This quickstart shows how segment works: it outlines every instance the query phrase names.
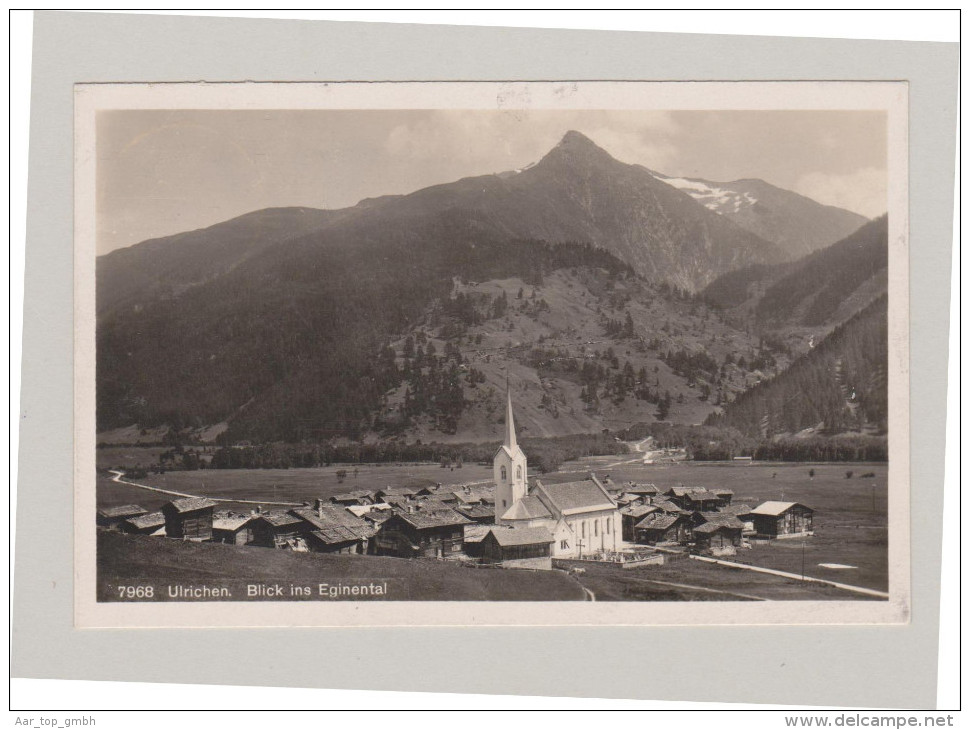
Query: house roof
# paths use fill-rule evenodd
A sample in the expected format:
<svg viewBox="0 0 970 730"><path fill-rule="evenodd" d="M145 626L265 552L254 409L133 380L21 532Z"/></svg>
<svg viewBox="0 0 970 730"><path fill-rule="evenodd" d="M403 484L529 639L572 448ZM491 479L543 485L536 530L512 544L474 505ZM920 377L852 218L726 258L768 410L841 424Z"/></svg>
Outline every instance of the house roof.
<svg viewBox="0 0 970 730"><path fill-rule="evenodd" d="M804 505L794 502L768 501L763 503L749 513L752 514L770 516L778 516L785 513L793 507L797 506L811 510Z"/></svg>
<svg viewBox="0 0 970 730"><path fill-rule="evenodd" d="M509 546L541 544L546 544L551 543L555 540L552 534L546 527L516 527L512 529L506 529L492 530L491 533L499 544L504 547Z"/></svg>
<svg viewBox="0 0 970 730"><path fill-rule="evenodd" d="M471 504L488 500L494 503L494 496L491 491L482 489L468 488L463 489L456 489L449 492L445 498L452 497L460 503Z"/></svg>
<svg viewBox="0 0 970 730"><path fill-rule="evenodd" d="M350 492L333 495L330 497L331 501L348 501L357 500L363 498L372 498L374 493L368 490L354 490Z"/></svg>
<svg viewBox="0 0 970 730"><path fill-rule="evenodd" d="M139 529L146 529L159 527L165 525L165 516L160 512L153 512L132 517L125 520L125 522Z"/></svg>
<svg viewBox="0 0 970 730"><path fill-rule="evenodd" d="M339 525L314 531L309 534L326 544L334 544L368 539L374 534L374 530L368 526L354 527L348 527Z"/></svg>
<svg viewBox="0 0 970 730"><path fill-rule="evenodd" d="M716 494L702 487L693 487L689 488L683 487L674 487L664 493L669 495L671 494L676 497L686 497L693 500L716 499Z"/></svg>
<svg viewBox="0 0 970 730"><path fill-rule="evenodd" d="M123 518L147 514L147 510L138 505L130 504L126 505L101 508L97 510L97 514L102 517L109 518Z"/></svg>
<svg viewBox="0 0 970 730"><path fill-rule="evenodd" d="M274 512L272 513L265 513L260 516L263 520L272 526L279 527L297 524L303 521L300 517L294 515L286 512Z"/></svg>
<svg viewBox="0 0 970 730"><path fill-rule="evenodd" d="M350 505L345 507L346 510L357 517L362 517L366 514L390 510L391 506L385 503L378 503L380 504L356 505Z"/></svg>
<svg viewBox="0 0 970 730"><path fill-rule="evenodd" d="M324 504L319 509L311 508L299 508L290 510L291 514L311 524L317 529L325 529L339 525L355 527L363 524L363 520L342 507Z"/></svg>
<svg viewBox="0 0 970 730"><path fill-rule="evenodd" d="M202 497L193 497L174 500L165 506L171 506L176 512L181 513L190 512L215 507L218 503L210 499Z"/></svg>
<svg viewBox="0 0 970 730"><path fill-rule="evenodd" d="M635 529L644 529L665 530L672 526L677 522L682 519L682 515L655 514L651 514L646 517L635 525Z"/></svg>
<svg viewBox="0 0 970 730"><path fill-rule="evenodd" d="M719 513L697 513L697 515L703 518L704 522L697 526L694 530L704 527L706 531L713 526L722 526L729 527L733 529L743 529L745 524L734 515Z"/></svg>
<svg viewBox="0 0 970 730"><path fill-rule="evenodd" d="M653 484L639 485L631 482L625 489L626 492L636 494L659 494L659 489Z"/></svg>
<svg viewBox="0 0 970 730"><path fill-rule="evenodd" d="M547 507L534 495L530 495L515 501L512 505L502 516L502 520L520 520L546 518L552 516Z"/></svg>
<svg viewBox="0 0 970 730"><path fill-rule="evenodd" d="M401 518L417 529L425 529L437 527L468 524L472 522L452 509L448 508L439 510L407 512L403 510L395 509L395 515Z"/></svg>
<svg viewBox="0 0 970 730"><path fill-rule="evenodd" d="M489 517L494 515L494 509L491 505L477 504L469 505L457 505L453 509L467 518L472 519Z"/></svg>
<svg viewBox="0 0 970 730"><path fill-rule="evenodd" d="M685 511L673 502L669 500L656 500L652 505L664 512L675 514L685 513Z"/></svg>
<svg viewBox="0 0 970 730"><path fill-rule="evenodd" d="M734 519L730 521L724 521L706 522L694 528L694 532L704 534L711 534L723 529L735 530L739 531L743 529L743 524L738 520Z"/></svg>
<svg viewBox="0 0 970 730"><path fill-rule="evenodd" d="M509 527L475 523L464 526L464 543L478 543L491 531L507 531L513 529Z"/></svg>
<svg viewBox="0 0 970 730"><path fill-rule="evenodd" d="M623 510L620 514L630 515L635 518L640 518L653 512L660 511L659 507L655 505L639 505L634 507L629 507Z"/></svg>
<svg viewBox="0 0 970 730"><path fill-rule="evenodd" d="M255 518L250 514L242 514L226 512L219 512L213 514L213 529L227 530L234 531L241 528Z"/></svg>
<svg viewBox="0 0 970 730"><path fill-rule="evenodd" d="M537 481L537 489L545 493L549 500L556 509L563 514L571 514L590 511L616 509L616 504L602 485L592 477L581 481L547 485Z"/></svg>
<svg viewBox="0 0 970 730"><path fill-rule="evenodd" d="M716 489L709 490L716 495L720 496L721 495L734 495L734 491L730 489L726 488L714 488Z"/></svg>
<svg viewBox="0 0 970 730"><path fill-rule="evenodd" d="M751 510L751 505L744 503L734 503L721 508L719 512L714 514L722 514L741 515L749 513Z"/></svg>

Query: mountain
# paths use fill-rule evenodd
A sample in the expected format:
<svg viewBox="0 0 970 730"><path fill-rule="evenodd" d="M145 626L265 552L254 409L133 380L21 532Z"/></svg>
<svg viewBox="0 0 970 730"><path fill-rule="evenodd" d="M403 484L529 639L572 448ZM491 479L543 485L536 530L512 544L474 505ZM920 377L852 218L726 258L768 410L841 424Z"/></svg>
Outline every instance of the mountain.
<svg viewBox="0 0 970 730"><path fill-rule="evenodd" d="M825 338L778 375L755 386L724 407L723 411L707 418L708 425L733 427L752 438L769 438L786 435L829 434L881 434L886 432L888 413L887 380L888 363L887 314L888 298L884 293L860 312L837 327Z"/></svg>
<svg viewBox="0 0 970 730"><path fill-rule="evenodd" d="M704 298L763 329L783 327L818 327L842 322L887 291L888 241L888 217L883 216L868 223L840 241L793 262L779 265L746 267L723 275L707 286L702 293Z"/></svg>
<svg viewBox="0 0 970 730"><path fill-rule="evenodd" d="M776 245L750 233L639 166L620 163L583 136L572 131L536 164L507 174L468 178L405 195L374 198L335 212L293 207L262 210L204 229L145 242L98 259L97 412L99 432L131 426L198 430L221 422L230 440L297 441L349 437L493 438L496 429L495 396L509 376L524 407L523 424L534 435L566 434L659 419L695 423L759 382L779 373L792 359L789 345L734 323L736 312L718 308L689 293L730 271L752 265L774 272L784 256Z"/></svg>
<svg viewBox="0 0 970 730"><path fill-rule="evenodd" d="M620 163L580 133L570 132L536 164L508 173L468 178L411 193L367 199L352 208L330 211L302 208L286 208L257 211L205 229L152 240L102 256L98 261L98 310L104 311L118 305L133 306L157 296L168 296L222 274L259 253L315 232L323 238L379 238L403 227L433 227L434 218L462 218L468 226L507 239L532 239L556 243L571 242L601 247L633 267L638 274L694 291L722 273L750 264L782 261L784 256L775 245L739 227L694 201L690 196L662 182L640 166Z"/></svg>
<svg viewBox="0 0 970 730"><path fill-rule="evenodd" d="M715 182L699 178L678 178L651 171L654 176L689 195L706 207L746 230L777 245L790 259L799 258L842 239L866 223L868 219L860 215L837 207L824 205L791 191L779 188L759 179L744 179L727 182Z"/></svg>

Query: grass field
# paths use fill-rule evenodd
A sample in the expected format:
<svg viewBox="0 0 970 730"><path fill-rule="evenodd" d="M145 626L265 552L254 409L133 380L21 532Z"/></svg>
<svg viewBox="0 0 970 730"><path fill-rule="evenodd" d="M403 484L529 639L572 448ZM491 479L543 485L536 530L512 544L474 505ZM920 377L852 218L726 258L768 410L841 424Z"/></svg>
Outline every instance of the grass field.
<svg viewBox="0 0 970 730"><path fill-rule="evenodd" d="M171 471L160 475L152 474L134 481L163 489L218 498L233 497L244 499L290 502L308 501L358 489L376 490L388 486L425 486L433 484L453 485L491 481L493 469L468 463L460 469L443 468L433 464L361 464L302 469L282 469ZM337 470L346 470L347 476L341 481L337 475Z"/></svg>
<svg viewBox="0 0 970 730"><path fill-rule="evenodd" d="M153 601L171 600L167 597L168 585L223 587L229 588L231 597L217 600L247 600L246 584L269 584L311 586L313 591L310 597L287 596L285 600L310 600L318 598L317 588L320 583L354 585L387 583L387 594L376 598L368 596L353 600L407 600L536 601L585 600L585 593L574 579L559 571L524 571L493 569L470 569L454 563L429 560L412 560L384 557L298 553L255 547L240 547L211 543L190 543L154 537L124 535L116 532L98 531L98 601L119 601L119 586L153 586Z"/></svg>
<svg viewBox="0 0 970 730"><path fill-rule="evenodd" d="M590 564L585 575L577 576L578 581L594 593L597 601L740 601L765 600L867 600L868 597L821 584L806 583L752 571L731 569L690 559L681 559L659 566L652 566L623 571Z"/></svg>
<svg viewBox="0 0 970 730"><path fill-rule="evenodd" d="M596 471L601 476L608 474L615 483L630 481L654 484L662 490L679 485L729 488L735 492L734 502L755 505L768 500L800 502L814 509L814 536L805 539L775 540L768 544L755 544L752 549L739 551L736 561L798 574L802 572L803 552L805 575L883 591L888 590L887 488L888 466L884 464L853 464L757 463L749 466L724 463L681 462L675 465L653 465L625 464ZM835 563L855 567L842 570L821 567L819 563ZM574 479L576 475L550 475L549 481ZM611 463L598 456L587 461ZM860 474L872 472L875 477L862 479ZM854 476L847 480L846 472L852 470ZM814 469L814 479L808 475Z"/></svg>
<svg viewBox="0 0 970 730"><path fill-rule="evenodd" d="M565 472L543 476L549 482L574 480L590 469L618 484L627 481L653 484L662 489L681 485L731 488L735 493L734 501L755 505L767 500L799 501L815 509L815 536L806 539L778 540L740 551L734 561L795 573L815 577L883 591L888 591L887 528L887 464L792 464L770 463L747 465L684 462L672 465L617 464L629 457L594 457L564 465ZM376 489L386 486L490 482L492 469L470 463L457 471L430 464L409 465L360 465L355 479L352 466L342 465L316 469L265 470L206 470L152 475L136 481L165 489L204 496L300 503L354 489ZM689 562L628 572L619 578L614 574L586 577L592 591L621 600L670 600L733 600L726 593L776 598L825 598L860 599L857 594L794 583L781 578ZM100 476L97 483L99 507L133 503L154 511L172 497L112 482ZM642 582L647 577L672 583L699 584L727 592L721 594ZM349 472L341 483L335 474L341 467ZM820 564L839 564L853 567L833 570ZM860 474L873 472L875 477L862 479ZM253 505L237 505L248 512ZM852 480L844 475L853 470Z"/></svg>

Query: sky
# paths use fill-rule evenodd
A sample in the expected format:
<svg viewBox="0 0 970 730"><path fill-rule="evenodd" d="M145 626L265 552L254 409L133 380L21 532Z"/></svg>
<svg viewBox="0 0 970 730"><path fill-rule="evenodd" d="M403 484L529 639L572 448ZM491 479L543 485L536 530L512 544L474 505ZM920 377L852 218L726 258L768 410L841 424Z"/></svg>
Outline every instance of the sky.
<svg viewBox="0 0 970 730"><path fill-rule="evenodd" d="M674 177L698 177L721 182L744 178L756 178L871 218L886 212L887 161L885 113L865 111L534 111L512 110L110 110L97 114L97 247L99 255L153 238L205 227L254 210L279 206L346 208L368 197L404 193L465 177L517 169L539 160L569 129L580 131L620 161L639 164Z"/></svg>

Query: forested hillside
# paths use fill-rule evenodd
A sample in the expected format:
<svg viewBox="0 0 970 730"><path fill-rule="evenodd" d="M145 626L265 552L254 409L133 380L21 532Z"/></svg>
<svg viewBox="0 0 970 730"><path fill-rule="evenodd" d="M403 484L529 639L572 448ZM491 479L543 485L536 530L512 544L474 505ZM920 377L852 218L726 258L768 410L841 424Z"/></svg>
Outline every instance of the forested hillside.
<svg viewBox="0 0 970 730"><path fill-rule="evenodd" d="M762 265L747 267L723 275L709 285L702 293L706 300L750 320L761 330L782 326L799 326L814 327L840 321L886 291L886 274L888 259L888 218L883 216L867 224L841 241L792 263L777 265Z"/></svg>
<svg viewBox="0 0 970 730"><path fill-rule="evenodd" d="M784 434L794 434L809 428L824 435L849 432L868 433L886 433L888 407L887 376L887 298L883 295L864 310L841 325L808 353L794 361L788 369L743 393L733 402L725 405L722 413L712 415L706 420L709 425L733 427L745 435L756 438L769 438Z"/></svg>

